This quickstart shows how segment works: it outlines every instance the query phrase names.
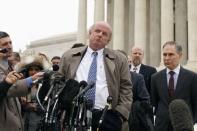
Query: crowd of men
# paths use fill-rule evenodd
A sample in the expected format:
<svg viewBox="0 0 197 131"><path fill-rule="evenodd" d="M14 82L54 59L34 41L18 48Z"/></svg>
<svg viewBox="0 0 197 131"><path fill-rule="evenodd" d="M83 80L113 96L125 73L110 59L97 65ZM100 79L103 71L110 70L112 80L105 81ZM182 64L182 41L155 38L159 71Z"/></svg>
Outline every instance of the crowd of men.
<svg viewBox="0 0 197 131"><path fill-rule="evenodd" d="M156 68L142 63L144 54L144 48L137 46L132 47L129 57L123 51L110 49L106 47L109 43L112 37L112 28L107 22L101 21L91 26L89 30L89 43L80 44L67 51L60 57L56 56L51 59L51 62L41 55L39 55L39 59L34 60L31 64L26 64L25 66L28 70L29 75L25 76L20 72L18 72L16 67L22 63L18 57L17 53L13 53L12 42L9 35L6 32L0 31L0 111L0 131L36 131L35 125L30 126L30 119L26 125L23 112L21 111L21 107L27 112L36 112L39 117L38 108L35 106L28 103L28 97L23 98L29 94L32 100L36 90L32 85L33 81L43 77L43 72L39 72L44 69L45 65L37 64L44 59L49 63L53 63L52 68L53 70L58 72L65 76L65 79L73 79L77 81L86 81L88 84L95 83L92 88L88 90L85 94L86 99L93 101L92 116L92 131L121 131L177 131L176 124L169 115L169 104L176 99L180 99L184 101L188 107L192 117L192 124L196 123L197 119L197 77L196 73L183 68L180 64L182 56L182 48L176 41L169 41L163 44L162 53L163 51L163 62L166 68L157 72ZM107 110L101 125L99 122L107 102L108 95L113 97L110 108ZM189 131L194 129L192 128L185 128L180 126L180 131ZM59 130L64 130L63 128Z"/></svg>

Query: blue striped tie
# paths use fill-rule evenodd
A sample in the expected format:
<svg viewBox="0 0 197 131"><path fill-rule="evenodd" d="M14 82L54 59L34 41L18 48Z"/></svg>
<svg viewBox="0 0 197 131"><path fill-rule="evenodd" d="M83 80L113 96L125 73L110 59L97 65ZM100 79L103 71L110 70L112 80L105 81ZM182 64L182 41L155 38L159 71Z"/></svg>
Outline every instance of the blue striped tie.
<svg viewBox="0 0 197 131"><path fill-rule="evenodd" d="M97 69L97 57L98 53L97 52L93 52L92 55L93 55L93 59L89 70L88 77L87 81L88 83L93 82L95 83L94 87L93 87L87 91L86 96L85 94L87 101L88 99L93 100L94 103L95 100L95 95L96 87L96 83Z"/></svg>

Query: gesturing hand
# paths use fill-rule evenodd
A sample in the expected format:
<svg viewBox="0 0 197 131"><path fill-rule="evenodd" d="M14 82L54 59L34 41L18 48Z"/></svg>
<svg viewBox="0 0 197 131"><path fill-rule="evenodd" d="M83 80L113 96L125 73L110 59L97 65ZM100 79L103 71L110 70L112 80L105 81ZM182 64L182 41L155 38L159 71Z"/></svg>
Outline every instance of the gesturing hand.
<svg viewBox="0 0 197 131"><path fill-rule="evenodd" d="M17 80L21 79L23 76L21 73L17 73L16 71L13 71L11 72L6 76L5 81L10 84L14 84Z"/></svg>

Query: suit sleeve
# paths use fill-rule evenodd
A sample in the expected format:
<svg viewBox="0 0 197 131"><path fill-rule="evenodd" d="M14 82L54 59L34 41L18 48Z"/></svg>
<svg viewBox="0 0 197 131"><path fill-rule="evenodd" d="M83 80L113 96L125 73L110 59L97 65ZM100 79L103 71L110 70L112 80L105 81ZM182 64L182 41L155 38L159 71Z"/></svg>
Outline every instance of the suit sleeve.
<svg viewBox="0 0 197 131"><path fill-rule="evenodd" d="M1 99L6 96L6 95L8 91L11 86L11 84L6 83L8 82L2 81L0 84L0 99Z"/></svg>
<svg viewBox="0 0 197 131"><path fill-rule="evenodd" d="M17 81L15 84L10 87L7 93L7 96L10 97L16 97L25 96L28 92L28 85L25 79L24 79Z"/></svg>
<svg viewBox="0 0 197 131"><path fill-rule="evenodd" d="M157 88L155 82L156 84L156 77L158 76L154 75L151 77L151 105L155 107L155 110L157 108L158 100L159 99L158 94Z"/></svg>
<svg viewBox="0 0 197 131"><path fill-rule="evenodd" d="M136 89L137 87L137 96L140 101L145 101L149 103L150 101L150 97L146 87L144 79L142 75L138 75L138 78L136 82L137 82L136 87L137 85Z"/></svg>
<svg viewBox="0 0 197 131"><path fill-rule="evenodd" d="M192 89L191 93L192 93L191 97L192 99L191 98L192 107L193 117L195 118L193 118L195 123L197 123L197 74L194 74L193 79L192 85Z"/></svg>

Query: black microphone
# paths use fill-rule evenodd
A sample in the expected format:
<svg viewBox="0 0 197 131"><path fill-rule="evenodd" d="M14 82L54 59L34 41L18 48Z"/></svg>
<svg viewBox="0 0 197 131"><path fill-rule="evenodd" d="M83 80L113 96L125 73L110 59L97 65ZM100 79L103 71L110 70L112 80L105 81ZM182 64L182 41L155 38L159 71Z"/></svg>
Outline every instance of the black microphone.
<svg viewBox="0 0 197 131"><path fill-rule="evenodd" d="M176 99L172 101L169 106L169 114L172 126L173 126L174 131L193 131L194 129L193 125L193 121L191 113L189 108L185 101L181 99Z"/></svg>
<svg viewBox="0 0 197 131"><path fill-rule="evenodd" d="M63 77L60 73L52 71L48 71L44 73L45 75L45 73L49 75L50 77L50 87L48 91L46 97L45 95L44 101L47 101L54 88L57 87L54 85L59 84L61 83L61 79L63 79Z"/></svg>
<svg viewBox="0 0 197 131"><path fill-rule="evenodd" d="M79 84L80 90L84 89L88 84L86 81L81 81Z"/></svg>
<svg viewBox="0 0 197 131"><path fill-rule="evenodd" d="M90 82L85 88L81 90L73 100L74 103L77 99L83 95L85 95L83 94L87 92L87 91L93 87L94 87L95 83L96 82ZM82 81L84 84L86 83Z"/></svg>
<svg viewBox="0 0 197 131"><path fill-rule="evenodd" d="M108 109L111 105L112 101L112 97L110 96L108 96L107 101L107 106L106 104L103 110L103 112L101 116L99 121L99 125L101 125L104 119L104 117Z"/></svg>
<svg viewBox="0 0 197 131"><path fill-rule="evenodd" d="M93 104L93 100L89 99L86 101L86 121L87 129L89 129L92 125L92 112Z"/></svg>

